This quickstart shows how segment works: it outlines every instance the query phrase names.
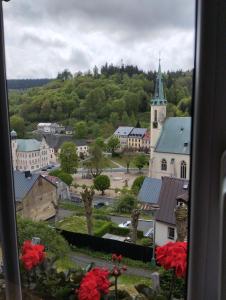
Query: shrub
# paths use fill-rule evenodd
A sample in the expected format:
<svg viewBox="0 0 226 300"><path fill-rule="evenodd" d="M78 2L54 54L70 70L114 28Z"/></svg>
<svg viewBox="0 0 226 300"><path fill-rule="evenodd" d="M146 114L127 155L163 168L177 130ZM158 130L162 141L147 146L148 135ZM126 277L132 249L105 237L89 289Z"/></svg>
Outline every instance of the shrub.
<svg viewBox="0 0 226 300"><path fill-rule="evenodd" d="M104 191L110 187L110 180L108 176L106 175L100 175L96 177L95 177L94 181L94 185L95 189L102 192L102 195L104 195Z"/></svg>
<svg viewBox="0 0 226 300"><path fill-rule="evenodd" d="M145 178L145 176L140 176L136 178L133 183L131 188L132 192L136 195L139 193L139 189L140 190Z"/></svg>
<svg viewBox="0 0 226 300"><path fill-rule="evenodd" d="M117 212L126 213L131 213L134 208L136 208L137 204L137 200L133 195L127 194L123 194L118 200L116 204L116 210Z"/></svg>
<svg viewBox="0 0 226 300"><path fill-rule="evenodd" d="M130 234L130 228L125 228L119 227L116 225L112 225L110 229L109 233L122 236L129 236ZM137 237L140 238L138 239L143 238L143 232L139 230L137 232Z"/></svg>
<svg viewBox="0 0 226 300"><path fill-rule="evenodd" d="M59 169L58 170L54 170L50 172L49 173L50 176L54 176L59 178L60 179L65 183L70 186L71 185L73 181L73 177L70 174L66 173L63 171Z"/></svg>
<svg viewBox="0 0 226 300"><path fill-rule="evenodd" d="M149 238L144 237L144 239L143 237L140 241L140 244L143 246L151 246L152 244L152 240Z"/></svg>
<svg viewBox="0 0 226 300"><path fill-rule="evenodd" d="M112 224L113 223L109 222L103 225L97 230L95 232L95 236L100 237L101 237L105 234L109 232L112 226Z"/></svg>
<svg viewBox="0 0 226 300"><path fill-rule="evenodd" d="M168 270L169 271L164 271L164 272L160 274L160 285L163 292L167 297L169 293L171 285L172 277L172 271ZM176 298L184 298L185 294L185 280L180 278L176 278L175 280L175 284L173 292L173 296Z"/></svg>
<svg viewBox="0 0 226 300"><path fill-rule="evenodd" d="M35 222L30 220L24 219L18 216L17 218L18 238L19 246L20 248L25 240L31 240L33 236L34 237L38 237L41 239L41 243L45 245L46 249L46 251L53 255L57 257L63 257L69 253L70 249L68 244L66 240L53 228L47 225L46 223L42 222Z"/></svg>

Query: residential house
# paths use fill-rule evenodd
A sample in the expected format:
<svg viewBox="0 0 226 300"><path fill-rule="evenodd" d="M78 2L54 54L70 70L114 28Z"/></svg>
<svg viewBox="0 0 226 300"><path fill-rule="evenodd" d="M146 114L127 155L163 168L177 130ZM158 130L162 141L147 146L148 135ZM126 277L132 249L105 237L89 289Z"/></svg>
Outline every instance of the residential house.
<svg viewBox="0 0 226 300"><path fill-rule="evenodd" d="M147 130L142 140L142 148L144 152L149 153L150 151L150 134Z"/></svg>
<svg viewBox="0 0 226 300"><path fill-rule="evenodd" d="M162 181L163 180L154 178L146 177L142 185L137 198L139 202L139 208L144 211L152 211L153 207L157 207L158 205L159 198L162 182Z"/></svg>
<svg viewBox="0 0 226 300"><path fill-rule="evenodd" d="M89 146L87 140L81 139L82 140L74 139L72 136L63 134L59 135L45 134L45 137L46 141L50 148L50 155L52 155L53 159L57 159L59 155L61 147L64 142L72 142L76 145L77 151L77 155L79 156L83 155L85 157L89 155ZM37 139L41 140L42 139L42 135L37 135Z"/></svg>
<svg viewBox="0 0 226 300"><path fill-rule="evenodd" d="M16 209L17 213L23 217L38 221L41 220L46 220L56 215L57 199L57 190L55 185L50 181L45 178L39 174L33 174L28 171L22 172L18 171L14 171L14 183L15 191Z"/></svg>
<svg viewBox="0 0 226 300"><path fill-rule="evenodd" d="M51 159L51 153L49 145L47 143L45 137L40 141L33 139L17 139L17 135L14 129L11 133L11 142L12 152L13 166L14 170L25 171L29 170L34 171L42 168L48 165L54 159Z"/></svg>
<svg viewBox="0 0 226 300"><path fill-rule="evenodd" d="M68 135L73 135L73 128L69 126L66 126L65 129L65 134Z"/></svg>
<svg viewBox="0 0 226 300"><path fill-rule="evenodd" d="M129 133L128 138L128 142L127 147L136 151L140 151L143 150L143 139L147 131L147 128L133 128L131 132Z"/></svg>
<svg viewBox="0 0 226 300"><path fill-rule="evenodd" d="M57 177L48 175L44 177L54 184L57 188L57 199L60 200L71 200L70 189L69 191L69 186L60 179Z"/></svg>
<svg viewBox="0 0 226 300"><path fill-rule="evenodd" d="M188 180L169 177L162 177L162 183L158 201L159 209L156 213L155 216L156 223L155 228L155 244L161 246L171 241L176 241L177 237L176 223L175 216L175 210L179 200L181 202L188 201Z"/></svg>
<svg viewBox="0 0 226 300"><path fill-rule="evenodd" d="M163 176L171 176L188 180L190 172L190 157L191 135L191 117L171 117L166 119L167 103L164 94L162 76L160 62L159 64L159 68L156 80L154 97L151 102L151 129L150 152L149 177L160 178Z"/></svg>
<svg viewBox="0 0 226 300"><path fill-rule="evenodd" d="M121 149L126 148L127 148L128 144L128 139L129 135L133 129L135 127L131 127L121 126L122 127L118 127L118 129L114 132L114 136L118 137L120 142L120 147Z"/></svg>
<svg viewBox="0 0 226 300"><path fill-rule="evenodd" d="M57 123L38 123L37 128L37 130L43 132L43 133L60 134L65 133L65 127Z"/></svg>

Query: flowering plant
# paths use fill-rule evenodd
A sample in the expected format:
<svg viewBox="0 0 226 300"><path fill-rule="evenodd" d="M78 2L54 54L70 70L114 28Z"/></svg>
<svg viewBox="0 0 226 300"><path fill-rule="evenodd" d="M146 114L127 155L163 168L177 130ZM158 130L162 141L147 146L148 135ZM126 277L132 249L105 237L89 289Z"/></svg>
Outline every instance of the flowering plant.
<svg viewBox="0 0 226 300"><path fill-rule="evenodd" d="M42 245L35 245L29 240L28 240L24 242L22 248L22 253L20 258L22 262L24 267L26 270L30 270L42 263L45 257L45 253L44 251L45 247Z"/></svg>
<svg viewBox="0 0 226 300"><path fill-rule="evenodd" d="M165 245L160 247L157 247L156 252L156 259L158 264L162 266L165 270L172 270L171 277L171 281L169 293L169 298L170 300L174 291L176 281L176 277L180 279L181 278L185 278L186 274L187 266L187 242L170 242Z"/></svg>
<svg viewBox="0 0 226 300"><path fill-rule="evenodd" d="M111 284L109 280L109 274L110 274L108 270L99 268L95 267L97 268L94 268L85 275L81 282L79 290L77 291L79 300L99 300L101 297L101 295L105 295L109 293L109 288Z"/></svg>
<svg viewBox="0 0 226 300"><path fill-rule="evenodd" d="M187 242L170 242L165 245L160 247L157 247L156 252L156 259L159 264L164 267L165 271L171 269L175 270L175 273L178 278L184 277L186 276L187 262Z"/></svg>

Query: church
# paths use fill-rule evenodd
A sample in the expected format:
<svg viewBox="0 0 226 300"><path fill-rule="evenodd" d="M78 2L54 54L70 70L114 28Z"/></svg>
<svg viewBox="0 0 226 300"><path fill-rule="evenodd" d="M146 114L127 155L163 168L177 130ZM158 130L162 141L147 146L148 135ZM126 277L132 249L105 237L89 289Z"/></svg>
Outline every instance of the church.
<svg viewBox="0 0 226 300"><path fill-rule="evenodd" d="M190 157L191 135L191 117L172 117L166 118L167 112L167 101L164 95L163 81L160 62L159 60L159 66L155 84L155 90L153 99L151 101L151 113L150 136L151 137L150 146L149 177L160 179L163 176L185 179L189 179L190 169Z"/></svg>

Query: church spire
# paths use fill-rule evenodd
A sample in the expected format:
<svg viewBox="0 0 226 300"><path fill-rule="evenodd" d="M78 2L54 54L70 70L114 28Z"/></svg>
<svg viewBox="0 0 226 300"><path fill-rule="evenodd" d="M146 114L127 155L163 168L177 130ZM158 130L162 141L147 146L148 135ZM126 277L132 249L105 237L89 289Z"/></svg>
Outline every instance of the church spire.
<svg viewBox="0 0 226 300"><path fill-rule="evenodd" d="M155 86L154 97L152 100L152 105L159 105L166 104L167 102L167 101L164 97L163 81L162 77L161 66L161 60L159 57L159 63L158 72L156 78Z"/></svg>

